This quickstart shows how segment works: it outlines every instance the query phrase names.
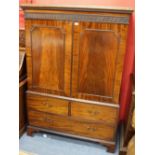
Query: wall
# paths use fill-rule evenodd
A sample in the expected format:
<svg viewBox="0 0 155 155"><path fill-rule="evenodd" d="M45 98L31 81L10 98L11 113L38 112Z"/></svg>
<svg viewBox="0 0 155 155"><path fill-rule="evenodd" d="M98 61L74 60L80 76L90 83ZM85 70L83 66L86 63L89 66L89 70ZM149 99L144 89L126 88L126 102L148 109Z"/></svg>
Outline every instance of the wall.
<svg viewBox="0 0 155 155"><path fill-rule="evenodd" d="M120 99L120 103L121 107L120 112L120 120L124 120L127 112L125 111L127 111L130 104L131 99L132 87L132 81L130 79L130 74L134 72L134 63L135 47L135 17L134 13L133 13L130 18L130 22L128 34L127 47L126 55L125 57L123 73L122 78L121 92Z"/></svg>

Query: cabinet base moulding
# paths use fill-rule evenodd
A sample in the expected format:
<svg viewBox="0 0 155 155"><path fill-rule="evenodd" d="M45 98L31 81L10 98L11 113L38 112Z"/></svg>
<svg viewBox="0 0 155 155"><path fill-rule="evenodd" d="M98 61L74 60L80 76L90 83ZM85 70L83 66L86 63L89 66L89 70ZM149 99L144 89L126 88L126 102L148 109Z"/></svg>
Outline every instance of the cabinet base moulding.
<svg viewBox="0 0 155 155"><path fill-rule="evenodd" d="M25 126L19 130L19 137L21 137L23 135L26 130L26 126Z"/></svg>
<svg viewBox="0 0 155 155"><path fill-rule="evenodd" d="M115 151L115 149L116 143L112 141L108 141L102 140L91 138L81 136L69 134L67 133L59 132L52 130L45 129L33 126L28 126L27 129L27 135L29 136L33 136L33 133L40 132L45 132L59 135L63 136L67 136L68 137L80 139L90 141L99 143L105 147L107 147L107 152L114 153Z"/></svg>

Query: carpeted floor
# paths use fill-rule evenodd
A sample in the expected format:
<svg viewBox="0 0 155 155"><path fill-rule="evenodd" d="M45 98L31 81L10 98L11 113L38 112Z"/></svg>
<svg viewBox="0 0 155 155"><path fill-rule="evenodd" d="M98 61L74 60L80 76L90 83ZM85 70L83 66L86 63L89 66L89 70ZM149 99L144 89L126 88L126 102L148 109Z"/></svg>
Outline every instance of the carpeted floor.
<svg viewBox="0 0 155 155"><path fill-rule="evenodd" d="M106 148L97 143L90 142L86 141L64 137L56 135L50 134L37 133L32 137L30 137L25 134L20 138L19 149L24 151L33 153L37 155L118 155L118 145L114 154L106 152Z"/></svg>

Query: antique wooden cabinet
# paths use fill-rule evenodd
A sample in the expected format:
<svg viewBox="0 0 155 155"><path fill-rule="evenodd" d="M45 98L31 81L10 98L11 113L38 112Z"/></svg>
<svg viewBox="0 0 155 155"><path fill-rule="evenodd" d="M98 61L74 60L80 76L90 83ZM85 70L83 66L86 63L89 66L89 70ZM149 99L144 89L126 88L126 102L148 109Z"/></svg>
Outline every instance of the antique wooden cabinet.
<svg viewBox="0 0 155 155"><path fill-rule="evenodd" d="M115 148L115 142L119 111L119 98L123 65L124 57L126 49L126 44L129 20L131 9L125 9L82 6L52 6L22 5L25 14L26 38L26 48L27 68L28 80L27 103L28 127L27 131L29 135L36 131L46 131L54 133L98 142L106 146L109 151L113 152Z"/></svg>

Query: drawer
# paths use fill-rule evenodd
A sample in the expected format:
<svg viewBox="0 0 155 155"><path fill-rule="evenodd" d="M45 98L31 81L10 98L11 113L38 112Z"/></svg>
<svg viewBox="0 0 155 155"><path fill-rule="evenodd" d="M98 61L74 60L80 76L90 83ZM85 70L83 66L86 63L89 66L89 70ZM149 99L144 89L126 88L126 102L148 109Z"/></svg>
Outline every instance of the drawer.
<svg viewBox="0 0 155 155"><path fill-rule="evenodd" d="M44 112L63 115L68 115L68 103L67 101L53 98L39 96L33 95L28 95L27 98L27 105L28 109L30 109Z"/></svg>
<svg viewBox="0 0 155 155"><path fill-rule="evenodd" d="M88 104L76 102L72 102L71 105L71 116L74 117L90 120L99 121L103 121L108 124L115 124L117 122L118 114L118 108L107 106L98 105L92 104Z"/></svg>
<svg viewBox="0 0 155 155"><path fill-rule="evenodd" d="M115 135L115 128L110 126L105 125L100 123L92 123L84 121L75 120L68 117L64 117L56 115L52 115L36 111L29 111L28 114L29 124L33 126L41 127L47 129L51 129L53 130L76 135L87 137L98 139L111 140L113 140Z"/></svg>

